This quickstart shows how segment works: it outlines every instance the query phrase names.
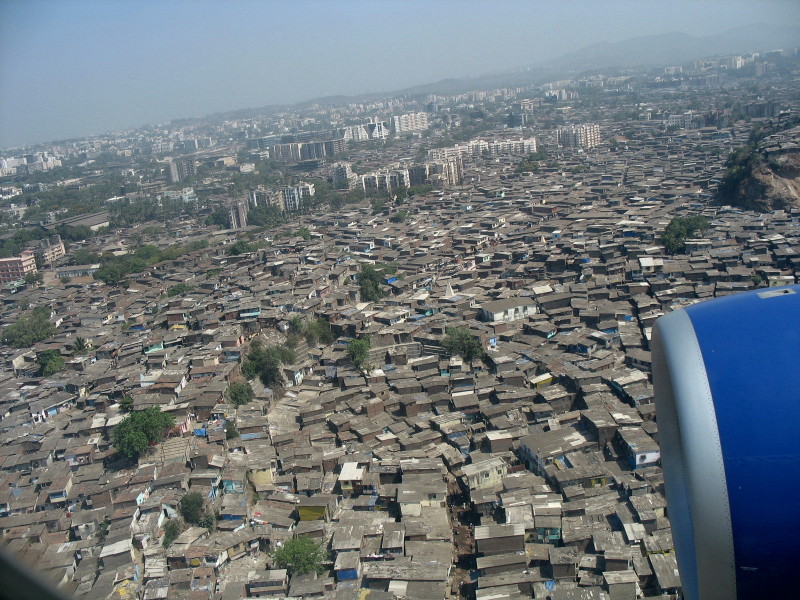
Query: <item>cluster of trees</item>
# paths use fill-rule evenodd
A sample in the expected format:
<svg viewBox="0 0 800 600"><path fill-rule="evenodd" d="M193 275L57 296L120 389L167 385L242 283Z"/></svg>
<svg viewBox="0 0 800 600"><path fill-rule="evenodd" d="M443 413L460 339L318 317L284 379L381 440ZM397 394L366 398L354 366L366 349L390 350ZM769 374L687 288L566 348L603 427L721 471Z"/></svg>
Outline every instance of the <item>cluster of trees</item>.
<svg viewBox="0 0 800 600"><path fill-rule="evenodd" d="M704 231L709 227L709 221L703 217L695 216L690 217L677 217L672 219L665 229L662 239L667 252L674 254L685 250L685 240L694 237L696 233Z"/></svg>
<svg viewBox="0 0 800 600"><path fill-rule="evenodd" d="M390 221L393 223L400 223L405 222L408 216L408 210L399 210L390 217Z"/></svg>
<svg viewBox="0 0 800 600"><path fill-rule="evenodd" d="M177 538L180 535L182 527L177 519L169 519L165 525L165 532L162 544L164 548L168 548Z"/></svg>
<svg viewBox="0 0 800 600"><path fill-rule="evenodd" d="M384 276L387 274L393 274L397 269L386 264L378 263L374 265L363 263L357 276L357 281L360 288L361 299L364 301L375 301L385 297L385 291L381 286L384 282Z"/></svg>
<svg viewBox="0 0 800 600"><path fill-rule="evenodd" d="M70 242L86 240L98 235L101 231L92 231L88 226L78 226L62 225L56 228L55 232L38 227L21 229L16 230L14 234L4 239L0 247L0 258L4 258L17 255L31 242L51 237L55 233L59 235L64 243L68 246Z"/></svg>
<svg viewBox="0 0 800 600"><path fill-rule="evenodd" d="M227 392L228 400L236 407L246 404L252 401L254 397L254 391L248 382L234 382L229 385Z"/></svg>
<svg viewBox="0 0 800 600"><path fill-rule="evenodd" d="M270 346L266 347L256 338L251 344L247 358L242 366L242 373L248 379L259 378L265 386L272 386L281 384L283 379L280 367L285 364L292 364L295 359L295 353L290 349L283 346Z"/></svg>
<svg viewBox="0 0 800 600"><path fill-rule="evenodd" d="M759 166L763 161L755 144L749 144L732 151L725 163L726 170L718 187L718 197L724 202L736 205L740 204L741 184L752 175L753 169Z"/></svg>
<svg viewBox="0 0 800 600"><path fill-rule="evenodd" d="M118 195L121 186L125 184L125 178L115 173L107 173L103 180L83 188L77 189L68 189L64 186L55 186L48 190L25 194L15 199L15 204L25 204L28 208L25 213L25 221L32 222L42 220L46 213L66 208L65 218L95 212L102 209L101 202L106 199ZM48 183L83 175L79 169L73 169L62 167L45 172L41 172L28 176L13 178L21 183L25 183L27 179L35 179L37 183Z"/></svg>
<svg viewBox="0 0 800 600"><path fill-rule="evenodd" d="M235 243L230 245L226 250L226 254L230 256L236 256L249 253L254 252L258 249L257 245L250 243L244 240L238 240Z"/></svg>
<svg viewBox="0 0 800 600"><path fill-rule="evenodd" d="M276 234L273 239L278 240L295 237L299 237L308 242L311 238L311 234L310 230L306 227L301 227L296 230L290 231L286 231Z"/></svg>
<svg viewBox="0 0 800 600"><path fill-rule="evenodd" d="M100 280L109 285L119 284L129 274L143 271L153 264L164 261L175 260L184 255L208 246L208 241L204 239L193 241L185 245L172 245L162 250L152 245L143 245L136 249L134 253L120 256L99 256L88 252L79 256L76 251L75 260L77 264L92 264L99 261L101 266L93 277ZM79 262L79 259L98 259L98 261Z"/></svg>
<svg viewBox="0 0 800 600"><path fill-rule="evenodd" d="M347 191L334 193L329 196L328 203L332 209L337 210L348 204L356 204L365 200L366 196L363 189L357 188Z"/></svg>
<svg viewBox="0 0 800 600"><path fill-rule="evenodd" d="M326 552L322 545L316 542L307 536L299 536L276 546L271 552L272 563L278 568L287 569L289 576L311 573L322 574L325 569L323 563L326 558Z"/></svg>
<svg viewBox="0 0 800 600"><path fill-rule="evenodd" d="M312 320L306 320L296 314L289 322L289 327L290 341L292 336L303 337L309 345L322 344L330 344L335 340L335 336L332 331L329 323L324 319L319 317ZM286 342L291 346L291 342Z"/></svg>
<svg viewBox="0 0 800 600"><path fill-rule="evenodd" d="M40 271L35 273L29 273L25 275L24 280L26 284L30 285L39 284L43 282L44 278L43 274Z"/></svg>
<svg viewBox="0 0 800 600"><path fill-rule="evenodd" d="M40 375L44 377L48 377L58 372L65 370L66 366L63 357L55 350L48 350L39 354L37 361L40 367Z"/></svg>
<svg viewBox="0 0 800 600"><path fill-rule="evenodd" d="M459 355L465 360L470 361L482 358L485 353L479 338L471 334L467 326L460 326L447 328L445 337L443 339L442 344L446 351L452 355Z"/></svg>
<svg viewBox="0 0 800 600"><path fill-rule="evenodd" d="M146 409L129 413L114 429L112 437L112 442L117 451L124 456L132 460L137 459L147 448L151 443L158 442L164 439L169 430L174 427L174 419L172 415L162 412L158 406L152 406Z"/></svg>
<svg viewBox="0 0 800 600"><path fill-rule="evenodd" d="M56 327L50 320L50 310L44 307L38 307L21 315L16 322L8 326L3 329L3 342L8 345L15 348L27 348L54 335L56 331Z"/></svg>
<svg viewBox="0 0 800 600"><path fill-rule="evenodd" d="M547 151L543 149L538 149L537 152L528 155L528 157L521 160L516 169L517 173L529 172L538 173L539 169L539 161L545 160L549 157Z"/></svg>
<svg viewBox="0 0 800 600"><path fill-rule="evenodd" d="M229 229L231 225L229 211L226 206L222 205L215 206L210 215L206 217L205 224L208 225L216 225L224 229Z"/></svg>
<svg viewBox="0 0 800 600"><path fill-rule="evenodd" d="M110 227L115 228L126 228L139 223L152 222L168 222L173 221L185 213L195 213L195 207L186 203L181 199L173 199L165 197L159 200L155 198L147 198L131 201L127 201L113 204L110 208Z"/></svg>
<svg viewBox="0 0 800 600"><path fill-rule="evenodd" d="M189 292L194 289L194 286L186 283L179 283L169 288L167 292L167 297L173 297L182 295Z"/></svg>
<svg viewBox="0 0 800 600"><path fill-rule="evenodd" d="M349 342L347 348L348 356L353 364L360 370L368 369L369 352L371 344L369 338L362 338L360 339L355 339Z"/></svg>
<svg viewBox="0 0 800 600"><path fill-rule="evenodd" d="M247 215L247 220L249 225L258 226L266 228L272 228L280 226L286 222L286 216L280 209L275 206L262 206L264 205L250 208Z"/></svg>
<svg viewBox="0 0 800 600"><path fill-rule="evenodd" d="M179 501L178 508L180 513L184 520L188 523L209 529L214 529L216 524L216 519L214 515L205 511L203 496L197 492L189 492Z"/></svg>

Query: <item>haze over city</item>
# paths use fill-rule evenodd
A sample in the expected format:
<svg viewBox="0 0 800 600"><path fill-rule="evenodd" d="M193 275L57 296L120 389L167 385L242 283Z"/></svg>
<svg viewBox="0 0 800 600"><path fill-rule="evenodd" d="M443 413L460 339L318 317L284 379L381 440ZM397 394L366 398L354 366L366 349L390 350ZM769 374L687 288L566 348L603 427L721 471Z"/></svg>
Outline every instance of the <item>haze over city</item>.
<svg viewBox="0 0 800 600"><path fill-rule="evenodd" d="M0 1L0 599L71 597L77 600L641 600L742 600L795 597L800 466L796 433L800 404L800 2L411 2Z"/></svg>
<svg viewBox="0 0 800 600"><path fill-rule="evenodd" d="M464 77L540 64L587 45L646 35L681 32L695 36L715 35L744 25L781 26L800 24L799 2L437 2L265 2L243 1L100 2L83 0L64 2L34 0L3 2L0 11L0 147L51 141L238 109L296 102L324 96L387 92L452 77Z"/></svg>

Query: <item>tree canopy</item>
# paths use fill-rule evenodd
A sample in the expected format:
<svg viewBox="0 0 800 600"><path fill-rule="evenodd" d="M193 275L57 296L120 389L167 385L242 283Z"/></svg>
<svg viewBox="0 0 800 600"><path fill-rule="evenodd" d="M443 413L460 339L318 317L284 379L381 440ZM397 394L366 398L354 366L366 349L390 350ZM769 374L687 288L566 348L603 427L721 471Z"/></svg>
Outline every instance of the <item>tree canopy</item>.
<svg viewBox="0 0 800 600"><path fill-rule="evenodd" d="M697 233L706 230L709 226L708 220L703 217L697 216L689 217L674 217L665 229L662 239L666 250L670 253L682 252L685 248L685 240L692 237Z"/></svg>
<svg viewBox="0 0 800 600"><path fill-rule="evenodd" d="M380 287L384 282L384 274L394 272L394 269L387 265L381 264L374 265L363 263L357 277L357 281L360 287L361 299L364 301L375 301L385 296L385 291Z"/></svg>
<svg viewBox="0 0 800 600"><path fill-rule="evenodd" d="M304 337L309 345L320 343L325 344L331 343L336 339L329 324L324 318L318 318L311 320L304 320L299 315L295 315L291 320L289 324L289 330L291 334L299 335Z"/></svg>
<svg viewBox="0 0 800 600"><path fill-rule="evenodd" d="M3 329L3 342L15 348L22 348L29 347L54 335L56 331L55 325L49 320L50 314L49 309L42 307L38 307L25 313L14 323Z"/></svg>
<svg viewBox="0 0 800 600"><path fill-rule="evenodd" d="M443 347L451 354L460 356L464 359L469 361L482 358L485 353L480 341L476 336L472 335L466 326L448 328L442 343Z"/></svg>
<svg viewBox="0 0 800 600"><path fill-rule="evenodd" d="M287 541L281 546L273 549L271 555L274 565L279 568L287 569L291 576L314 572L321 575L325 569L323 562L326 558L323 547L307 536L301 536Z"/></svg>
<svg viewBox="0 0 800 600"><path fill-rule="evenodd" d="M136 459L147 448L150 443L161 441L169 430L174 426L174 418L170 414L162 412L158 406L152 406L146 409L132 412L115 427L112 438L113 445L121 454L131 459Z"/></svg>
<svg viewBox="0 0 800 600"><path fill-rule="evenodd" d="M274 346L264 347L259 340L253 340L247 359L242 366L242 372L247 379L253 379L257 377L267 386L282 383L283 379L280 368L281 364L291 364L295 359L294 352L288 348L280 346Z"/></svg>
<svg viewBox="0 0 800 600"><path fill-rule="evenodd" d="M348 356L355 366L360 369L365 368L369 356L370 344L370 339L355 339L350 341L347 347Z"/></svg>
<svg viewBox="0 0 800 600"><path fill-rule="evenodd" d="M39 354L37 361L40 366L40 374L44 377L48 377L58 372L65 370L66 366L63 357L55 350L48 350Z"/></svg>
<svg viewBox="0 0 800 600"><path fill-rule="evenodd" d="M204 514L203 507L203 498L201 494L197 492L190 492L183 496L179 502L178 507L181 515L187 523L197 524Z"/></svg>
<svg viewBox="0 0 800 600"><path fill-rule="evenodd" d="M228 391L228 398L233 405L237 407L248 403L253 400L254 396L253 390L249 383L245 382L235 382L230 384Z"/></svg>

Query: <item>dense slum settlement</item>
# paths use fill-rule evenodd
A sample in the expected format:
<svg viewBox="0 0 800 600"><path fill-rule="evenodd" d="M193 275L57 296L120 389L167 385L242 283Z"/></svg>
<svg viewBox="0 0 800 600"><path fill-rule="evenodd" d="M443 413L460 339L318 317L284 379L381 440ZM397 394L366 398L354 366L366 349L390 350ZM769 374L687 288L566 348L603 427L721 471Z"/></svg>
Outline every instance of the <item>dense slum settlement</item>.
<svg viewBox="0 0 800 600"><path fill-rule="evenodd" d="M616 153L558 156L559 166L543 167L536 177L513 172L518 158L475 159L464 165L464 185L409 200L405 222L351 208L305 217L310 236L282 237L264 250L232 256L211 245L113 287L77 276L66 286L19 291L10 301L50 307L57 333L27 350L3 349L0 436L0 528L4 546L75 598L238 599L243 597L436 600L466 596L478 600L675 598L681 590L664 491L650 371L649 339L653 320L676 307L764 285L794 284L800 259L798 211L756 213L710 204L707 189L724 161L700 134L663 144L631 142ZM329 325L334 342L294 335L291 360L279 363L271 385L252 377L253 401L233 404L228 390L249 375L244 367L255 346L280 348L290 342L292 327L321 320ZM155 406L173 417L174 428L132 462L123 460L110 441L126 417L123 402L136 411ZM277 565L274 551L304 536L324 548L318 569L302 574ZM703 216L710 226L680 254L667 254L659 239L675 216ZM468 359L446 348L454 327L466 330L481 350ZM211 522L187 523L181 513L181 499L197 493ZM64 357L67 369L46 377L37 375L37 357L49 350ZM381 276L379 299L364 299L358 275L371 264ZM726 130L723 145L745 144L749 127ZM352 340L369 340L366 356L353 364ZM187 283L185 294L170 297L165 290ZM168 524L179 527L167 544ZM195 235L190 224L179 235Z"/></svg>

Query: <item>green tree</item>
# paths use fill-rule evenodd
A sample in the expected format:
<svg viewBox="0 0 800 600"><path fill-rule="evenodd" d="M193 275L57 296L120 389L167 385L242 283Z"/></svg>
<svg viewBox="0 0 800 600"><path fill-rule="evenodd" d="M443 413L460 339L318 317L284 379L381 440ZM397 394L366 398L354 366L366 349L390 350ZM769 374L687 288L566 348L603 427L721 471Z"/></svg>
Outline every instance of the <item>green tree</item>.
<svg viewBox="0 0 800 600"><path fill-rule="evenodd" d="M320 343L325 344L330 344L336 339L331 329L329 322L322 318L316 318L305 326L303 334L306 338L306 341L310 344Z"/></svg>
<svg viewBox="0 0 800 600"><path fill-rule="evenodd" d="M380 286L383 282L383 270L369 264L363 263L357 277L357 281L360 287L361 299L368 302L378 300L386 294Z"/></svg>
<svg viewBox="0 0 800 600"><path fill-rule="evenodd" d="M216 517L214 514L206 513L198 519L197 524L199 526L213 531L216 527Z"/></svg>
<svg viewBox="0 0 800 600"><path fill-rule="evenodd" d="M233 405L237 407L248 403L252 401L254 397L254 393L249 383L245 382L235 382L230 384L228 391L228 398Z"/></svg>
<svg viewBox="0 0 800 600"><path fill-rule="evenodd" d="M173 297L177 296L182 295L194 289L194 286L186 283L178 283L170 288L167 293L167 297Z"/></svg>
<svg viewBox="0 0 800 600"><path fill-rule="evenodd" d="M229 210L225 207L219 204L213 211L206 220L206 225L217 225L224 229L230 228L230 215Z"/></svg>
<svg viewBox="0 0 800 600"><path fill-rule="evenodd" d="M322 546L307 536L301 536L285 542L282 546L274 548L271 553L271 557L275 566L279 568L287 569L290 576L311 573L322 574L325 569L323 563L326 557Z"/></svg>
<svg viewBox="0 0 800 600"><path fill-rule="evenodd" d="M40 366L40 374L45 377L48 377L58 372L65 370L66 366L64 360L56 350L48 350L39 354L37 361Z"/></svg>
<svg viewBox="0 0 800 600"><path fill-rule="evenodd" d="M230 256L235 256L252 252L256 249L255 247L243 240L239 240L227 248L226 254Z"/></svg>
<svg viewBox="0 0 800 600"><path fill-rule="evenodd" d="M100 280L109 285L117 285L124 279L126 274L127 274L121 266L117 264L105 264L93 274L93 277Z"/></svg>
<svg viewBox="0 0 800 600"><path fill-rule="evenodd" d="M71 282L71 278L67 276L64 276L59 279L59 281L64 285L65 285Z"/></svg>
<svg viewBox="0 0 800 600"><path fill-rule="evenodd" d="M3 342L8 345L15 348L22 348L29 347L54 335L56 331L56 327L50 320L50 311L46 308L42 307L38 307L25 313L14 323L3 329Z"/></svg>
<svg viewBox="0 0 800 600"><path fill-rule="evenodd" d="M372 211L372 215L377 215L384 211L385 203L383 199L377 199L372 202L371 207Z"/></svg>
<svg viewBox="0 0 800 600"><path fill-rule="evenodd" d="M357 368L362 369L366 366L367 361L369 357L370 343L370 339L366 338L364 339L355 339L349 342L347 348L348 356L353 363Z"/></svg>
<svg viewBox="0 0 800 600"><path fill-rule="evenodd" d="M481 359L484 355L484 350L478 338L472 334L466 326L448 328L445 336L442 342L442 346L451 354L461 356L464 360L471 361L475 359Z"/></svg>
<svg viewBox="0 0 800 600"><path fill-rule="evenodd" d="M673 218L666 228L662 237L662 241L667 251L672 254L684 251L686 239L691 238L697 233L707 230L710 224L706 218L698 216L693 216L689 217L677 217Z"/></svg>
<svg viewBox="0 0 800 600"><path fill-rule="evenodd" d="M119 403L120 410L124 413L129 413L133 410L134 404L134 400L129 394L125 394L122 399L120 399Z"/></svg>
<svg viewBox="0 0 800 600"><path fill-rule="evenodd" d="M404 210L399 210L394 214L390 217L390 221L394 223L401 223L406 221L408 215L408 211Z"/></svg>
<svg viewBox="0 0 800 600"><path fill-rule="evenodd" d="M181 528L180 524L177 519L171 519L167 521L164 529L165 531L163 540L162 544L164 548L168 548L175 540L179 536L181 532Z"/></svg>
<svg viewBox="0 0 800 600"><path fill-rule="evenodd" d="M268 386L282 383L283 379L280 367L284 364L292 364L295 359L295 354L291 349L281 346L264 347L259 340L254 340L252 344L246 360L242 366L242 372L247 379L253 379L258 376L264 385Z"/></svg>
<svg viewBox="0 0 800 600"><path fill-rule="evenodd" d="M286 218L283 212L275 206L262 206L252 207L248 212L247 218L248 224L261 227L272 228L285 223Z"/></svg>
<svg viewBox="0 0 800 600"><path fill-rule="evenodd" d="M186 522L193 524L199 524L200 519L204 516L203 503L204 503L202 495L197 492L190 492L183 496L179 502L178 507L180 513Z"/></svg>
<svg viewBox="0 0 800 600"><path fill-rule="evenodd" d="M144 410L133 411L115 427L112 437L112 442L117 451L130 459L136 459L147 448L149 444L163 440L166 434L174 425L174 418L170 414L162 412L158 406L152 406Z"/></svg>
<svg viewBox="0 0 800 600"><path fill-rule="evenodd" d="M24 282L29 285L39 284L43 282L44 278L43 274L39 272L34 273L30 273L26 274L24 278Z"/></svg>
<svg viewBox="0 0 800 600"><path fill-rule="evenodd" d="M238 430L235 426L232 421L228 420L225 424L225 429L226 439L233 439L240 436L240 434Z"/></svg>
<svg viewBox="0 0 800 600"><path fill-rule="evenodd" d="M75 355L79 355L84 354L89 350L90 346L86 339L81 337L77 337L75 342L73 346L73 351Z"/></svg>

